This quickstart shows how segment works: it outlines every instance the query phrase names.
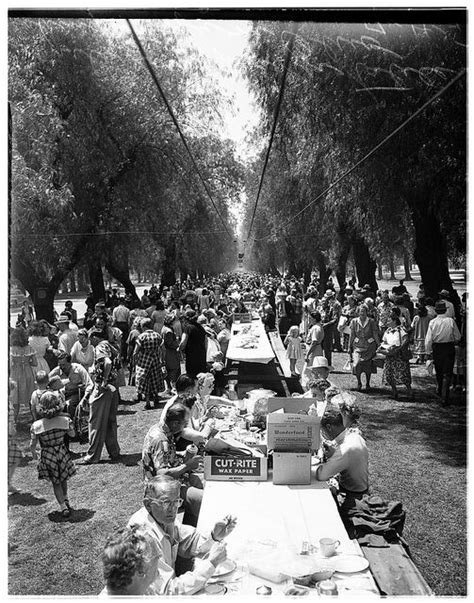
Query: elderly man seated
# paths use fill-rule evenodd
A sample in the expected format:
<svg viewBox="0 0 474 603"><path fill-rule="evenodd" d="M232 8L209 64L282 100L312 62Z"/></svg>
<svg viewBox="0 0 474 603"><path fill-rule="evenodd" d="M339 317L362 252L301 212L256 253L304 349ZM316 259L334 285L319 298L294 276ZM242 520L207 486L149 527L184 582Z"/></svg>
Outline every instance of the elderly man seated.
<svg viewBox="0 0 474 603"><path fill-rule="evenodd" d="M180 481L181 485L181 494L184 500L185 515L182 522L196 526L203 495L203 485L198 476L193 472L199 467L202 457L197 455L197 448L188 448L182 455L176 450L176 440L182 433L184 427L188 424L190 410L182 402L177 402L168 409L164 422L157 423L151 427L145 437L142 452L142 460L145 479L161 474L166 474Z"/></svg>
<svg viewBox="0 0 474 603"><path fill-rule="evenodd" d="M321 421L321 429L323 437L330 442L323 442L324 462L317 468L316 477L318 481L325 481L338 476L339 492L338 500L344 507L350 506L354 499L359 498L368 491L369 484L368 463L368 452L366 443L354 421L342 414L340 406L332 403L326 409ZM338 397L332 398L332 402Z"/></svg>
<svg viewBox="0 0 474 603"><path fill-rule="evenodd" d="M99 596L140 596L148 594L148 590L153 583L158 580L158 561L160 553L153 537L138 526L127 526L119 529L109 536L102 553L102 562L105 587Z"/></svg>
<svg viewBox="0 0 474 603"><path fill-rule="evenodd" d="M191 595L201 590L215 571L216 567L226 559L226 546L223 540L235 527L235 518L228 516L217 522L209 535L200 534L194 527L176 523L176 517L180 502L180 482L167 475L159 475L146 483L144 497L144 506L131 517L128 526L138 525L153 538L158 550L158 575L150 588L149 593L167 595ZM178 554L181 558L195 559L194 569L176 577L175 565Z"/></svg>

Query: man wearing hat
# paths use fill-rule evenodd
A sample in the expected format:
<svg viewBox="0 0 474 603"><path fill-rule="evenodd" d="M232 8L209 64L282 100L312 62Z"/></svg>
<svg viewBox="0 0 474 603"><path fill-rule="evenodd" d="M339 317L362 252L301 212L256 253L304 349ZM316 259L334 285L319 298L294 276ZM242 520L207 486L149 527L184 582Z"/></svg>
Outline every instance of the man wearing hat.
<svg viewBox="0 0 474 603"><path fill-rule="evenodd" d="M449 392L453 374L455 355L455 344L461 339L461 335L454 319L447 315L447 308L445 300L439 300L435 305L436 317L429 322L425 340L425 349L428 357L433 359L438 387L437 392L442 398L444 404L449 404Z"/></svg>
<svg viewBox="0 0 474 603"><path fill-rule="evenodd" d="M61 314L55 324L58 329L59 333L59 337L58 350L65 352L66 354L70 354L74 344L78 339L77 331L74 331L69 328L70 320L68 316Z"/></svg>
<svg viewBox="0 0 474 603"><path fill-rule="evenodd" d="M444 289L442 289L438 294L441 302L443 300L446 306L446 316L454 319L455 317L455 312L454 305L450 300L449 302L450 295L448 290Z"/></svg>
<svg viewBox="0 0 474 603"><path fill-rule="evenodd" d="M308 383L313 380L323 379L329 382L329 386L333 385L328 379L329 374L333 369L333 367L329 365L327 358L324 356L315 356L312 361L311 366L307 366L303 373L301 381L304 389L308 388Z"/></svg>

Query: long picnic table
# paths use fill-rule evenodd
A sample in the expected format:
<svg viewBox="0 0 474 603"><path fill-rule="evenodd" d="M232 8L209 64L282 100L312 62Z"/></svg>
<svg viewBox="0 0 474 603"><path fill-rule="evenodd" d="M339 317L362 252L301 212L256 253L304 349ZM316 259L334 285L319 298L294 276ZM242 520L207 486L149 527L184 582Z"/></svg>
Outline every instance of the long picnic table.
<svg viewBox="0 0 474 603"><path fill-rule="evenodd" d="M201 508L198 529L204 531L211 529L216 520L227 514L232 514L238 519L234 531L226 538L228 557L236 568L218 579L227 587L227 593L243 596L255 595L257 587L264 585L269 586L274 594L282 594L293 582L289 575L306 575L318 568L331 568L343 558L359 562L364 559L357 541L350 539L341 520L333 497L325 482L314 482L308 486L294 486L274 485L270 480L261 482L206 482ZM334 572L332 578L336 583L340 595L351 594L369 597L378 596L379 592L369 568L355 573ZM319 538L330 537L341 541L336 554L329 559L321 558L318 547ZM303 541L315 547L311 554L301 555ZM308 595L312 598L318 596L316 589L310 588Z"/></svg>
<svg viewBox="0 0 474 603"><path fill-rule="evenodd" d="M255 317L247 322L233 322L231 329L231 337L226 355L227 363L225 374L228 381L233 380L240 385L241 398L245 394L245 390L261 387L272 389L281 395L288 396L293 392L302 393L301 385L297 379L291 378L291 373L289 369L289 362L286 357L284 347L277 332L267 334L261 319L254 316Z"/></svg>

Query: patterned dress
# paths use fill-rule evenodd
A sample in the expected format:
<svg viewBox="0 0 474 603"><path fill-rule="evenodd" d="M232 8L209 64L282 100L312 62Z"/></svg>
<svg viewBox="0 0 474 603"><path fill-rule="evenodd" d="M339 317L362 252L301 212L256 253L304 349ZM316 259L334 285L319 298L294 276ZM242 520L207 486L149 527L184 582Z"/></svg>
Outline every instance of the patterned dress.
<svg viewBox="0 0 474 603"><path fill-rule="evenodd" d="M165 390L164 375L162 370L161 351L162 340L161 335L152 330L147 330L138 336L137 340L138 350L135 357L136 383L138 394L143 395L147 401Z"/></svg>
<svg viewBox="0 0 474 603"><path fill-rule="evenodd" d="M383 370L382 381L385 385L403 385L407 386L411 385L411 380L410 365L408 360L404 360L401 355L401 351L397 351L395 354L385 357ZM406 331L401 327L389 328L385 331L382 342L383 345L390 346L394 345L401 346L408 337Z"/></svg>
<svg viewBox="0 0 474 603"><path fill-rule="evenodd" d="M32 439L38 439L41 447L41 451L40 460L38 466L38 475L39 479L45 479L50 481L55 484L61 483L76 474L76 469L72 461L64 442L64 437L66 433L71 436L75 434L69 416L61 414L51 419L44 418L34 422L31 427L31 431Z"/></svg>

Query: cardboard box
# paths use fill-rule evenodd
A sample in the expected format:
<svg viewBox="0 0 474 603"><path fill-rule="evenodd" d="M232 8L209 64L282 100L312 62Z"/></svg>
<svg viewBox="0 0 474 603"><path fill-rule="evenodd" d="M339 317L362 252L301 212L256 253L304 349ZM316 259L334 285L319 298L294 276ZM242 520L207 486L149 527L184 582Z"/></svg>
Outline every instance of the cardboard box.
<svg viewBox="0 0 474 603"><path fill-rule="evenodd" d="M283 452L273 451L273 483L277 485L307 485L311 483L311 452Z"/></svg>
<svg viewBox="0 0 474 603"><path fill-rule="evenodd" d="M320 417L297 414L284 414L275 412L267 415L267 446L269 450L295 452L306 452L318 449L320 444Z"/></svg>
<svg viewBox="0 0 474 603"><path fill-rule="evenodd" d="M268 398L268 412L271 413L283 409L284 413L297 413L302 410L307 411L312 404L316 407L318 416L321 418L327 405L323 395L322 399L317 398L291 397L276 397Z"/></svg>
<svg viewBox="0 0 474 603"><path fill-rule="evenodd" d="M267 457L236 457L208 455L204 457L204 475L206 480L213 481L266 481L268 472Z"/></svg>

